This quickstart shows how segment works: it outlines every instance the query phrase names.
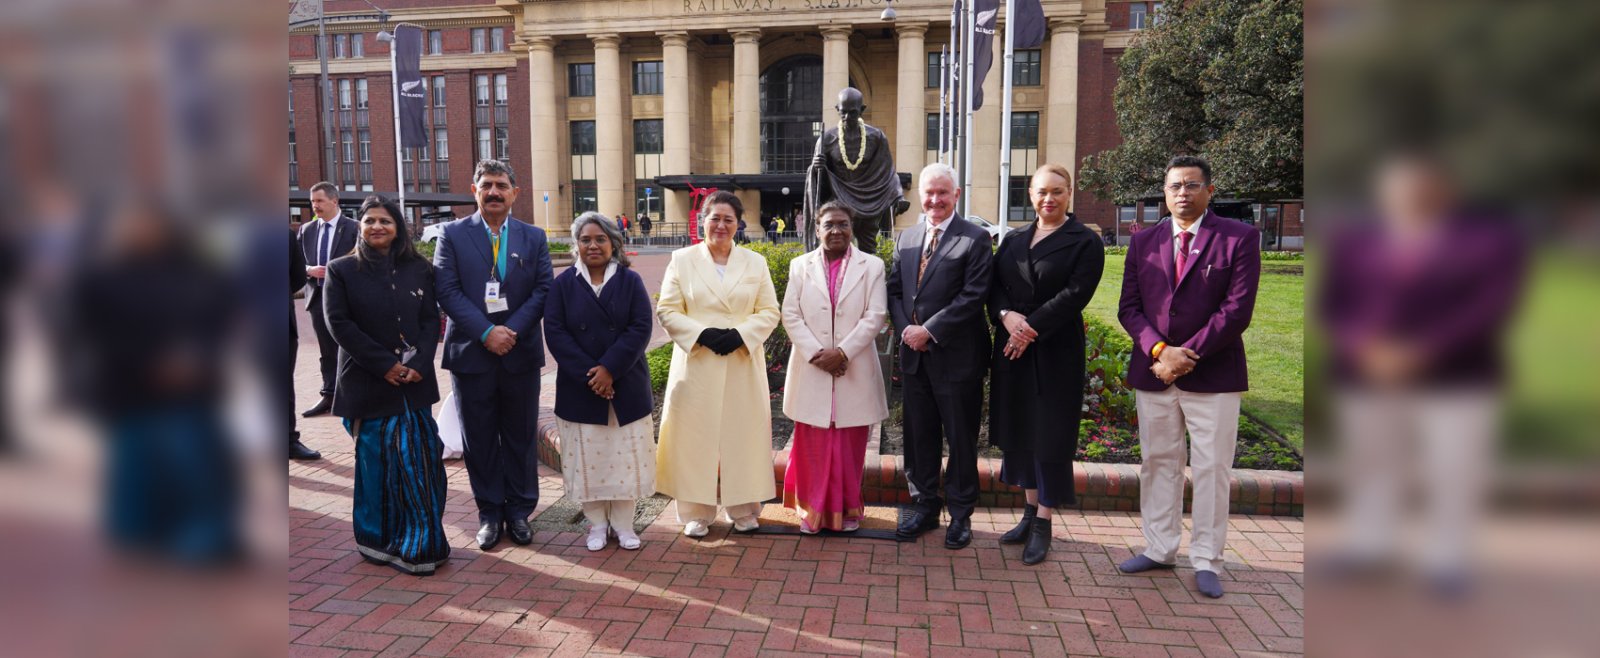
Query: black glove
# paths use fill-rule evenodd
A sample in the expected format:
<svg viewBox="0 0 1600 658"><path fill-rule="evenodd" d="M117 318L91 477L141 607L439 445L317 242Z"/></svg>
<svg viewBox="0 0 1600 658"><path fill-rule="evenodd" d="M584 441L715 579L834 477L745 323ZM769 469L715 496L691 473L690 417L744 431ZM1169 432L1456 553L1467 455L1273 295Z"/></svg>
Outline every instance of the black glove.
<svg viewBox="0 0 1600 658"><path fill-rule="evenodd" d="M717 340L721 335L724 330L717 328L705 328L696 339L697 344L704 346L715 351L718 344Z"/></svg>
<svg viewBox="0 0 1600 658"><path fill-rule="evenodd" d="M744 345L743 336L735 329L722 329L723 334L716 340L716 344L711 348L720 355L727 355L732 353Z"/></svg>

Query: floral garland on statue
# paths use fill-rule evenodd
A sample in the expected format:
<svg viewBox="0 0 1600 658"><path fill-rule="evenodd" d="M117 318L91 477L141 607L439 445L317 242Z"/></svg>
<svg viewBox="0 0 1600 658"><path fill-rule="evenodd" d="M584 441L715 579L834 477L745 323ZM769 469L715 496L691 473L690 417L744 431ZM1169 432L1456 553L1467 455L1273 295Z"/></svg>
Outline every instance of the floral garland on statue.
<svg viewBox="0 0 1600 658"><path fill-rule="evenodd" d="M854 162L851 162L845 148L845 122L841 120L839 138L839 150L841 159L849 171L855 171L864 160L867 148L867 136L864 123L859 117L855 120L861 135L858 156Z"/></svg>

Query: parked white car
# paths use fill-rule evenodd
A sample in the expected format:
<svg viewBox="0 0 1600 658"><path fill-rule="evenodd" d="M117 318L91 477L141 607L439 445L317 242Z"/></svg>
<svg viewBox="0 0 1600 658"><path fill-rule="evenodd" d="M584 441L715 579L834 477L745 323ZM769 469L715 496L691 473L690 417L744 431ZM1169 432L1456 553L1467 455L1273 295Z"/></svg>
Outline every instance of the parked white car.
<svg viewBox="0 0 1600 658"><path fill-rule="evenodd" d="M992 223L977 215L967 215L966 219L979 227L989 234L992 242L998 242L999 237L1002 233L1002 227ZM1016 228L1007 227L1004 232L1008 233Z"/></svg>
<svg viewBox="0 0 1600 658"><path fill-rule="evenodd" d="M442 234L443 223L425 226L420 237L420 242L425 243L431 243L437 240Z"/></svg>

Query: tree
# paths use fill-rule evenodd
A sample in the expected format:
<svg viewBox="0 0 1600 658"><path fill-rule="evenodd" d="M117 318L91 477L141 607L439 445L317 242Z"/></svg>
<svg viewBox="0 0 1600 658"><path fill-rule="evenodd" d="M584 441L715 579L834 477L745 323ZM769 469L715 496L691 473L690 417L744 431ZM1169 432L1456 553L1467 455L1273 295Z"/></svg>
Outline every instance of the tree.
<svg viewBox="0 0 1600 658"><path fill-rule="evenodd" d="M1122 145L1086 158L1079 177L1082 188L1121 204L1159 194L1165 162L1174 155L1194 154L1206 157L1213 163L1216 187L1228 196L1259 199L1296 198L1303 196L1303 22L1301 0L1209 0L1191 3L1164 3L1157 25L1141 32L1118 62L1120 77L1113 97Z"/></svg>

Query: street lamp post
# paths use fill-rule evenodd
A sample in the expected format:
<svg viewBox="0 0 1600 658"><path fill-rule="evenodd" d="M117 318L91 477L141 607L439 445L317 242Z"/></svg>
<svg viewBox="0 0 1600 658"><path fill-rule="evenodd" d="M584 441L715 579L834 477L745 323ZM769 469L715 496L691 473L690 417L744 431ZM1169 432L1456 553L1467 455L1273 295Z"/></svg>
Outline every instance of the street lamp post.
<svg viewBox="0 0 1600 658"><path fill-rule="evenodd" d="M329 45L326 31L325 2L319 1L317 18L319 35L318 42L318 53L320 68L320 83L322 95L323 160L322 168L324 179L338 183L343 182L335 171L335 146L333 142L332 117L332 107L333 99L331 82L329 78L328 51Z"/></svg>

